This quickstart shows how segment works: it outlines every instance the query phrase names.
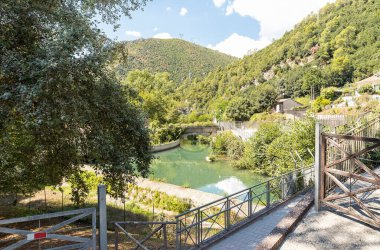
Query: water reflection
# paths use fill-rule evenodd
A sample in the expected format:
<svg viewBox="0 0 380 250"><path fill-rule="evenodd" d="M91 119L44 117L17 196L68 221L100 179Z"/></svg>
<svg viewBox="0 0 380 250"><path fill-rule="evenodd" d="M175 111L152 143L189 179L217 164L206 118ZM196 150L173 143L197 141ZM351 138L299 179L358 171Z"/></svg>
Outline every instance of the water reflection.
<svg viewBox="0 0 380 250"><path fill-rule="evenodd" d="M264 179L260 176L256 175L249 171L234 169L228 161L218 161L211 163L207 162L205 159L209 152L209 148L201 145L194 145L185 141L180 147L164 152L158 153L159 158L155 160L151 168L153 178L165 179L166 182L177 185L184 186L220 195L230 194L241 190L245 188L256 184Z"/></svg>
<svg viewBox="0 0 380 250"><path fill-rule="evenodd" d="M203 187L199 188L199 190L200 190L211 193L229 195L237 192L247 188L247 187L241 180L234 176L228 178L218 182L214 184L209 184Z"/></svg>

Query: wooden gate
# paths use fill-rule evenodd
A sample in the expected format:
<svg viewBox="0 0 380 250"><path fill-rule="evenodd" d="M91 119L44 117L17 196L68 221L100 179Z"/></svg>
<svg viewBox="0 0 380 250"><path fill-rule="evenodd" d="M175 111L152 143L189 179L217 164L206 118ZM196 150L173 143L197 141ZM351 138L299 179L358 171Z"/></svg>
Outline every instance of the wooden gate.
<svg viewBox="0 0 380 250"><path fill-rule="evenodd" d="M380 178L379 174L380 164L380 140L379 136L380 130L380 119L378 117L357 129L350 131L350 133L342 135L317 132L319 136L319 161L316 166L319 173L319 180L317 179L316 191L318 200L317 209L321 205L325 205L373 226L380 227Z"/></svg>

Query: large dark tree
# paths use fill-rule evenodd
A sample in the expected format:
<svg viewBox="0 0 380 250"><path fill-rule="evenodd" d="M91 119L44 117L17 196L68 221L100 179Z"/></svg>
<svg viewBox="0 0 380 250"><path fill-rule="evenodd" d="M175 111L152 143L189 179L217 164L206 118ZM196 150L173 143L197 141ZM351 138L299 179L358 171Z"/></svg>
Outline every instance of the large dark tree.
<svg viewBox="0 0 380 250"><path fill-rule="evenodd" d="M121 185L135 176L147 174L152 157L149 153L149 136L141 110L130 102L131 91L120 85L112 73L108 69L109 51L113 43L104 37L96 27L95 17L102 17L103 21L113 23L122 14L130 16L130 12L145 5L146 0L84 0L80 1L68 0L1 0L0 5L0 157L0 192L31 192L44 186L58 184L65 178L78 171L84 162L91 161L113 186L115 191L121 191Z"/></svg>

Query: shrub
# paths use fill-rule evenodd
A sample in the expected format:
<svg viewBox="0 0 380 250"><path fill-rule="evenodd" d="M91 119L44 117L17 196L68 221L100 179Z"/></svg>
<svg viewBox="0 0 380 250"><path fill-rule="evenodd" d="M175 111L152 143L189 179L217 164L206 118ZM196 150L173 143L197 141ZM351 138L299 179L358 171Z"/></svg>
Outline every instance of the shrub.
<svg viewBox="0 0 380 250"><path fill-rule="evenodd" d="M374 94L375 92L372 86L373 85L367 84L362 86L358 89L358 92L361 94Z"/></svg>
<svg viewBox="0 0 380 250"><path fill-rule="evenodd" d="M329 88L324 88L321 90L321 94L320 96L331 101L337 98L337 92L338 88L334 87L327 87Z"/></svg>
<svg viewBox="0 0 380 250"><path fill-rule="evenodd" d="M197 137L198 142L202 144L206 144L206 145L210 144L211 140L211 138L209 136L199 135Z"/></svg>
<svg viewBox="0 0 380 250"><path fill-rule="evenodd" d="M227 132L223 132L216 135L211 142L211 149L213 154L216 155L224 155L229 157L233 159L237 159L242 156L244 148L244 144L242 140L233 134L233 133L229 131Z"/></svg>
<svg viewBox="0 0 380 250"><path fill-rule="evenodd" d="M100 182L101 178L96 176L97 175L93 172L89 171L81 171L75 173L69 177L68 182L70 183L71 189L71 199L76 207L80 207L84 205L85 200L88 196L91 190L95 189Z"/></svg>
<svg viewBox="0 0 380 250"><path fill-rule="evenodd" d="M331 101L322 97L323 96L319 96L312 102L311 109L314 112L320 112L328 105L330 105Z"/></svg>

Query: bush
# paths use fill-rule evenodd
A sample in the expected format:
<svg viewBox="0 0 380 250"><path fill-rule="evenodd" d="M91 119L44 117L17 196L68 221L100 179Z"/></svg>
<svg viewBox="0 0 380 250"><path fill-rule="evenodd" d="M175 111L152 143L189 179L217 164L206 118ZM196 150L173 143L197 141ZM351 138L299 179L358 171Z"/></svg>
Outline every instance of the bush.
<svg viewBox="0 0 380 250"><path fill-rule="evenodd" d="M373 85L367 84L362 86L361 86L358 91L361 94L374 94L375 92L372 86Z"/></svg>
<svg viewBox="0 0 380 250"><path fill-rule="evenodd" d="M322 97L323 96L319 96L312 102L311 109L314 112L320 112L328 105L330 105L331 101Z"/></svg>
<svg viewBox="0 0 380 250"><path fill-rule="evenodd" d="M231 158L232 159L237 159L241 157L243 153L244 149L244 145L243 141L232 133L233 132L227 131L229 132L223 132L216 135L211 142L211 149L213 154L216 155L223 155Z"/></svg>
<svg viewBox="0 0 380 250"><path fill-rule="evenodd" d="M337 92L338 88L334 87L327 87L329 88L324 88L321 90L321 94L320 96L325 99L327 99L331 101L336 99L337 97Z"/></svg>
<svg viewBox="0 0 380 250"><path fill-rule="evenodd" d="M89 171L81 171L75 173L69 177L68 181L71 187L71 199L76 207L80 207L84 205L85 200L88 196L91 190L93 190L97 187L101 180L101 178L96 176L97 175L93 172Z"/></svg>
<svg viewBox="0 0 380 250"><path fill-rule="evenodd" d="M197 135L196 139L197 139L199 143L209 145L211 141L211 138L208 136L201 135Z"/></svg>
<svg viewBox="0 0 380 250"><path fill-rule="evenodd" d="M151 128L151 139L154 145L155 144L160 144L178 140L184 131L185 130L185 126L180 124L167 124L157 128Z"/></svg>

